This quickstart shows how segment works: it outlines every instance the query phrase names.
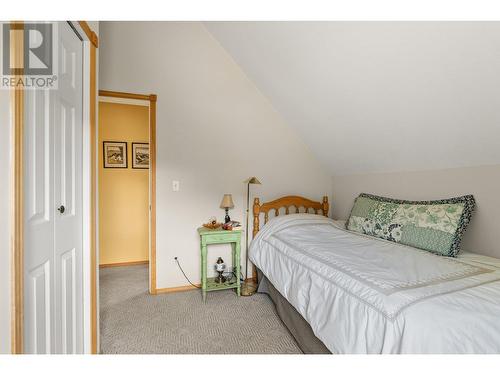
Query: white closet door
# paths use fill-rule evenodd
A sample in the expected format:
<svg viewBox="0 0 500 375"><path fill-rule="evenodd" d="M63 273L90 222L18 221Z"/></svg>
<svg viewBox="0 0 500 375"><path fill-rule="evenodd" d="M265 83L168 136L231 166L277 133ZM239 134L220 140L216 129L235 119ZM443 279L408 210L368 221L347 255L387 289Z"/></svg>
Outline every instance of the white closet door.
<svg viewBox="0 0 500 375"><path fill-rule="evenodd" d="M54 235L56 207L54 201L53 179L54 175L54 155L53 151L54 133L53 107L54 97L50 91L28 90L25 94L25 140L24 144L25 156L24 160L25 174L25 200L24 277L24 352L29 353L53 353L55 345L54 327L55 323L54 266L53 256L54 248Z"/></svg>
<svg viewBox="0 0 500 375"><path fill-rule="evenodd" d="M55 155L55 204L60 208L55 217L55 266L57 270L55 274L56 296L56 352L61 353L81 353L83 345L82 333L83 311L82 288L82 138L83 62L82 42L77 37L67 23L61 23L59 30L59 86L55 100L55 137L54 141Z"/></svg>
<svg viewBox="0 0 500 375"><path fill-rule="evenodd" d="M81 353L83 348L82 253L82 138L83 46L81 41L67 23L59 22L57 35L59 72L57 90L27 92L27 117L25 142L26 170L25 200L26 204L25 243L25 353Z"/></svg>

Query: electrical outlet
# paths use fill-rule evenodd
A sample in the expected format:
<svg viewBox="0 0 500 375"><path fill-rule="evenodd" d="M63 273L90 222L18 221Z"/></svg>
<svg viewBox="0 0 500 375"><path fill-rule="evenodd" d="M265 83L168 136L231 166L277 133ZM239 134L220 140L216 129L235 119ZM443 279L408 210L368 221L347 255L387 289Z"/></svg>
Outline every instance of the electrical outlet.
<svg viewBox="0 0 500 375"><path fill-rule="evenodd" d="M173 180L172 183L172 191L177 192L180 190L180 182L177 180Z"/></svg>

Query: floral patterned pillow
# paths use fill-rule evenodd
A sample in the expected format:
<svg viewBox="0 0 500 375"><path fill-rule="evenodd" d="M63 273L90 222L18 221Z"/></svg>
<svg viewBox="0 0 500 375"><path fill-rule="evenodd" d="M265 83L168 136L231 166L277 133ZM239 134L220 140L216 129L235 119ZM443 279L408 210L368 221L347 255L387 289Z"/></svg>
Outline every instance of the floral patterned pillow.
<svg viewBox="0 0 500 375"><path fill-rule="evenodd" d="M349 218L346 224L347 229L361 233L404 244L432 252L439 255L455 257L459 253L461 239L475 208L475 201L472 195L434 201L407 201L381 197L363 193L356 199Z"/></svg>

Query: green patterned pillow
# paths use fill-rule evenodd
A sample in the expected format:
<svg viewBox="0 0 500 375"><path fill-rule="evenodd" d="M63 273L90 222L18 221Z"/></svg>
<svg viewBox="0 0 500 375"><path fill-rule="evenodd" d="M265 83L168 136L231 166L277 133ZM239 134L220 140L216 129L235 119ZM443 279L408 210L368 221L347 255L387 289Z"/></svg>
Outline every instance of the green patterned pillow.
<svg viewBox="0 0 500 375"><path fill-rule="evenodd" d="M454 257L459 253L461 240L475 207L475 201L472 195L433 201L409 201L386 198L363 193L356 199L346 226L350 230L426 250L439 255Z"/></svg>

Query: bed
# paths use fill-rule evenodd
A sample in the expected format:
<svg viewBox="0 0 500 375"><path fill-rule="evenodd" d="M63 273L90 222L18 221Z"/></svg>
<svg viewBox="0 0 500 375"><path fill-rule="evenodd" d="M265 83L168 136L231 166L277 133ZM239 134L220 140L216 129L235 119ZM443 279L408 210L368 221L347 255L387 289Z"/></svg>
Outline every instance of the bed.
<svg viewBox="0 0 500 375"><path fill-rule="evenodd" d="M456 258L441 257L419 249L345 230L345 224L328 218L328 199L318 202L295 196L261 204L257 198L254 202L254 237L249 250L249 258L255 266L254 276L259 282L259 291L268 293L275 304L279 315L305 353L500 353L500 260L471 253L462 253ZM265 225L260 229L260 218L263 214Z"/></svg>

